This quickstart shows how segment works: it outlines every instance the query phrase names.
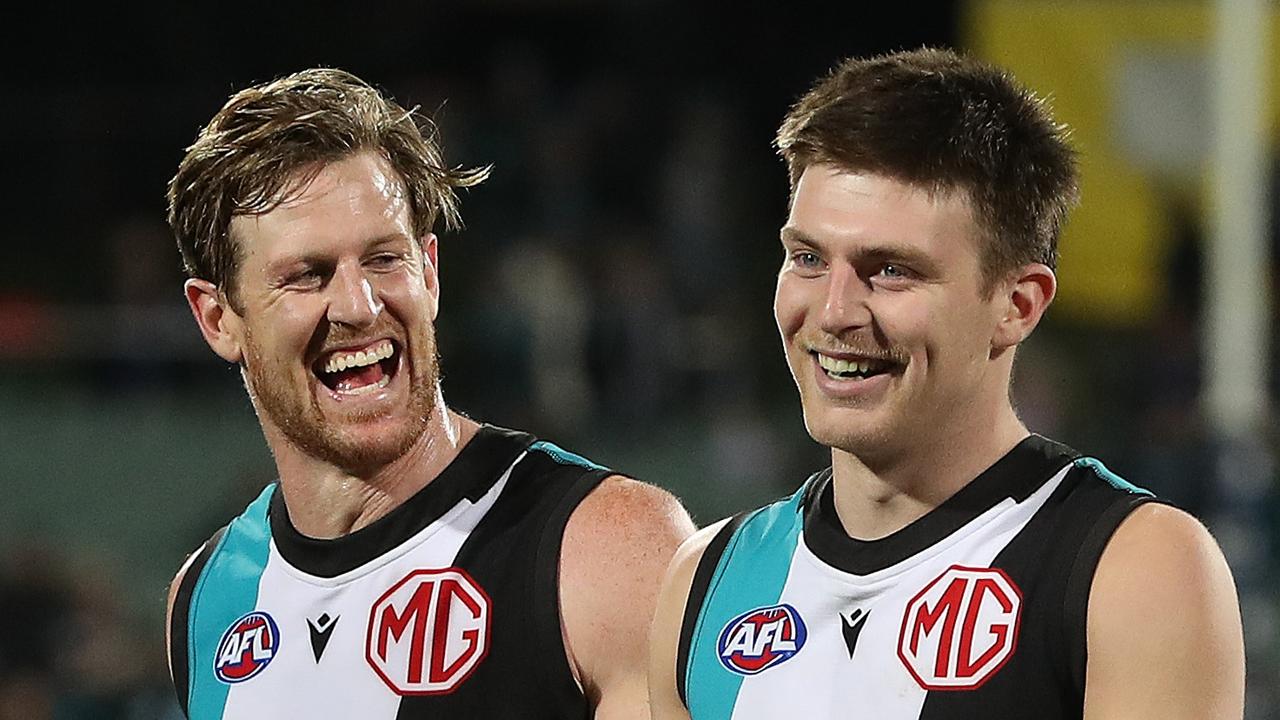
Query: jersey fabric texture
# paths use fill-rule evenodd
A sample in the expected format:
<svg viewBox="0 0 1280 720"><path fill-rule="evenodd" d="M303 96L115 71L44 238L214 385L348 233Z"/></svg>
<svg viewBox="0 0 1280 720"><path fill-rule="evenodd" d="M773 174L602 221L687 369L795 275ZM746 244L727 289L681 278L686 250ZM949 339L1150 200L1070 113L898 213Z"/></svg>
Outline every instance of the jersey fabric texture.
<svg viewBox="0 0 1280 720"><path fill-rule="evenodd" d="M398 508L363 529L333 540L310 539L292 527L277 483L270 486L242 514L210 539L190 564L177 593L171 623L171 659L180 704L191 720L246 718L583 718L590 711L570 668L563 643L558 602L558 564L564 528L573 509L610 471L524 433L484 426L437 478Z"/></svg>
<svg viewBox="0 0 1280 720"><path fill-rule="evenodd" d="M1089 587L1104 546L1126 515L1153 495L1118 478L1095 459L1083 457L1064 446L1033 434L940 506L896 533L875 541L859 541L846 535L835 512L830 468L813 476L791 497L731 520L712 540L696 570L681 629L677 673L678 690L694 720L794 717L917 720L988 718L1050 720L1082 717Z"/></svg>

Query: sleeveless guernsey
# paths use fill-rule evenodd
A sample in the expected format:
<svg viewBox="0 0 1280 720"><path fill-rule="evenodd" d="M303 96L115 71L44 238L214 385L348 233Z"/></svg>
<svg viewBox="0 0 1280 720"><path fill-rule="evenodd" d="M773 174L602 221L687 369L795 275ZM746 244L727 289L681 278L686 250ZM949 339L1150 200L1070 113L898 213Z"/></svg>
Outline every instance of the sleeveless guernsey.
<svg viewBox="0 0 1280 720"><path fill-rule="evenodd" d="M1118 478L1097 461L1041 437L1032 435L942 505L898 532L876 541L858 541L845 534L834 508L830 469L814 475L794 496L731 520L710 543L697 569L682 625L677 668L678 689L694 720L795 717L891 720L1081 718L1084 687L1086 612L1091 581L1104 546L1122 520L1152 495Z"/></svg>
<svg viewBox="0 0 1280 720"><path fill-rule="evenodd" d="M314 540L293 529L277 485L269 486L247 510L209 540L190 565L179 588L172 616L171 658L180 704L191 720L246 718L370 719L461 718L584 718L589 709L569 666L562 638L558 600L558 563L564 527L573 509L610 471L525 434L485 425L443 472L415 496L373 524L336 540Z"/></svg>

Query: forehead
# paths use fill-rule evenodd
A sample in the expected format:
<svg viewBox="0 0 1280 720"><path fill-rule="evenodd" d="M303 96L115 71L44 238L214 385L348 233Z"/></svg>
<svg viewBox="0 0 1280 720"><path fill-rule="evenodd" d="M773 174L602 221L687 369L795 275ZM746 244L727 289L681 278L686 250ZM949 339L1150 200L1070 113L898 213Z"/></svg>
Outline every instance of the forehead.
<svg viewBox="0 0 1280 720"><path fill-rule="evenodd" d="M934 192L878 173L850 172L828 164L815 164L806 168L796 185L787 225L783 231L784 240L790 235L837 246L860 249L866 246L910 246L913 250L937 255L941 259L977 254L977 231L968 195L961 191Z"/></svg>
<svg viewBox="0 0 1280 720"><path fill-rule="evenodd" d="M360 153L325 166L303 185L294 185L285 201L263 214L238 216L232 219L231 230L246 256L298 251L319 252L342 249L346 244L394 235L413 238L411 208L402 180L385 159L373 153ZM305 175L300 173L297 181L305 180Z"/></svg>

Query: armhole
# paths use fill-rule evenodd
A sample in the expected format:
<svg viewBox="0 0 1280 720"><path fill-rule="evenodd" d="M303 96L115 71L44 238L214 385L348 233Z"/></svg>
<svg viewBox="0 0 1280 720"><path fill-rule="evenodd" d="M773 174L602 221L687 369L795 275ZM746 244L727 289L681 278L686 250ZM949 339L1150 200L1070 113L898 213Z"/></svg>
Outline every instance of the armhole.
<svg viewBox="0 0 1280 720"><path fill-rule="evenodd" d="M570 664L568 651L565 646L559 600L559 564L564 533L569 517L590 492L606 478L619 473L606 469L588 470L571 484L552 511L543 529L535 557L533 597L533 615L535 631L542 634L537 640L549 653L547 662L539 663L559 708L572 707L583 700L584 693Z"/></svg>
<svg viewBox="0 0 1280 720"><path fill-rule="evenodd" d="M1108 507L1089 531L1076 554L1067 583L1063 602L1062 635L1069 664L1068 670L1074 687L1083 699L1087 660L1087 635L1088 607L1092 583L1103 551L1119 526L1135 509L1148 503L1171 504L1161 499L1145 494L1134 494Z"/></svg>
<svg viewBox="0 0 1280 720"><path fill-rule="evenodd" d="M687 689L687 676L689 656L696 626L713 577L725 550L731 539L750 513L744 512L736 515L721 528L706 547L698 563L686 601L680 629L676 665L676 682L678 696L683 704L688 708Z"/></svg>
<svg viewBox="0 0 1280 720"><path fill-rule="evenodd" d="M187 566L181 582L175 595L170 621L170 635L171 645L169 649L172 679L183 715L189 716L190 679L189 644L189 622L195 587L210 559L217 550L227 530L225 525L211 537Z"/></svg>

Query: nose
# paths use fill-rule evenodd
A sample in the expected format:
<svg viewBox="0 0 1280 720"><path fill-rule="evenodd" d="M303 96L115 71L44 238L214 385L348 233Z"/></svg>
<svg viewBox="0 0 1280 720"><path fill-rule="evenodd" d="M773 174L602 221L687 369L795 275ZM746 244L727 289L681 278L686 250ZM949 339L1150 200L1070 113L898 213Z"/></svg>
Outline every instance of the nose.
<svg viewBox="0 0 1280 720"><path fill-rule="evenodd" d="M867 326L871 323L871 313L867 303L871 289L850 265L833 264L828 271L826 293L819 320L822 329L832 335L838 335L850 329Z"/></svg>
<svg viewBox="0 0 1280 720"><path fill-rule="evenodd" d="M332 322L357 327L368 327L374 323L384 308L384 304L375 294L374 289L363 269L359 263L342 263L335 270L329 285L329 297L327 317Z"/></svg>

